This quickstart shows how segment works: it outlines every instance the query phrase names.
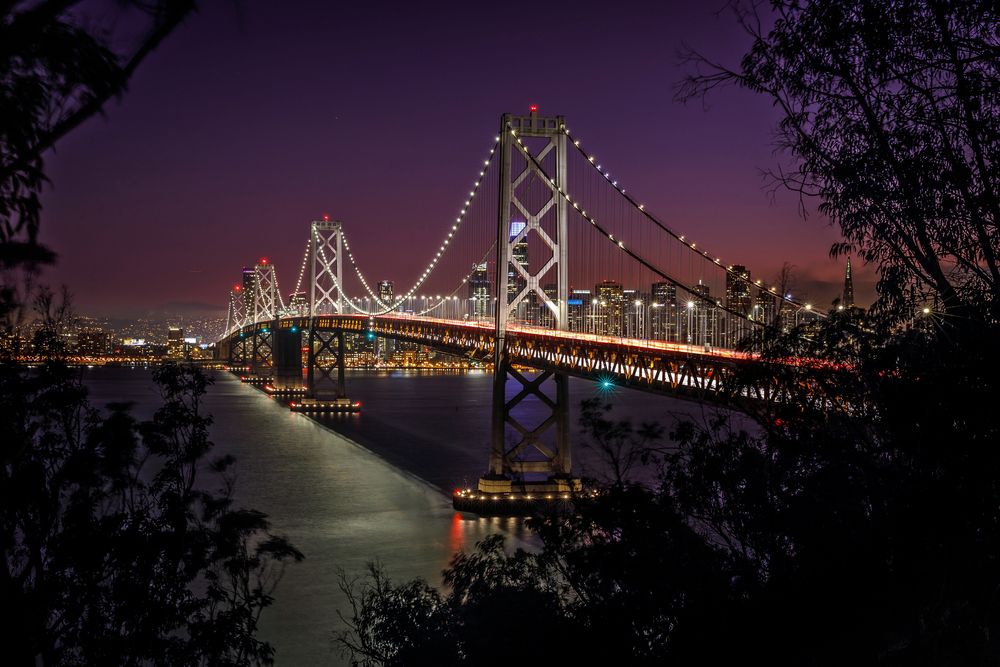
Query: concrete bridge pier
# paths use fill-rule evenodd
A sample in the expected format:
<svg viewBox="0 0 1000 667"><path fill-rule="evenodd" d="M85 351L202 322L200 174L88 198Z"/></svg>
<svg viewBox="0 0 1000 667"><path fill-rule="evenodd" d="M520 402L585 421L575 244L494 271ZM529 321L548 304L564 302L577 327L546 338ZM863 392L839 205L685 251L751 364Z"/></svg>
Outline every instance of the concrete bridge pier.
<svg viewBox="0 0 1000 667"><path fill-rule="evenodd" d="M274 330L272 350L273 361L272 372L272 385L279 390L298 390L303 388L302 355L303 338L301 328L289 322L280 322Z"/></svg>

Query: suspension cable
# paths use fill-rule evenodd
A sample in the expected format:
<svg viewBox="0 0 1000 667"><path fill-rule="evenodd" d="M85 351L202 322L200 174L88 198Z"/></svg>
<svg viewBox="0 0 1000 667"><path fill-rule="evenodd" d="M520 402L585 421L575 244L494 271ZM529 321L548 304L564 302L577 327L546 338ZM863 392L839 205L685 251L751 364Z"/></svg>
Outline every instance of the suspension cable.
<svg viewBox="0 0 1000 667"><path fill-rule="evenodd" d="M588 154L583 148L579 139L574 140L570 132L566 127L562 125L561 129L576 149L597 172L644 217L696 254L715 264L742 283L754 288L765 289L760 279L753 281L740 272L734 270L732 265L723 264L720 257L712 255L705 249L698 250L695 242L687 240L685 235L680 234L664 223L631 196L627 194L625 188L612 179L609 170L603 168L594 155ZM776 287L772 286L765 290L773 296L795 307L816 313L819 317L826 317L821 311L813 311L812 305L797 300L776 291Z"/></svg>

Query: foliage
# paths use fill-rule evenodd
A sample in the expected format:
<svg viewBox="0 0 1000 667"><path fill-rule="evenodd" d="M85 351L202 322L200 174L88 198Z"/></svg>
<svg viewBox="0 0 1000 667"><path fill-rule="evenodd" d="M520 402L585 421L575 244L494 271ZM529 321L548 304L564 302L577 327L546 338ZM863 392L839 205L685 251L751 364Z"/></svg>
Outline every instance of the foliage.
<svg viewBox="0 0 1000 667"><path fill-rule="evenodd" d="M303 556L283 538L271 534L264 514L234 506L230 456L208 460L212 445L207 436L211 419L201 414L200 403L210 380L196 368L168 365L154 372L165 402L149 422L137 423L124 404L111 405L105 415L87 405L86 391L71 370L55 362L31 371L11 365L0 367L0 543L5 561L0 573L0 597L9 613L0 631L10 664L123 664L218 665L270 664L273 648L255 637L258 621L286 564Z"/></svg>
<svg viewBox="0 0 1000 667"><path fill-rule="evenodd" d="M125 1L118 5L144 17L138 37L129 48L123 47L122 29L114 30L92 20L80 21L80 0L46 0L39 2L8 2L0 6L0 244L11 257L21 261L50 257L35 245L40 213L39 192L44 181L43 156L57 141L101 110L106 102L124 92L129 79L147 55L196 7L192 0Z"/></svg>

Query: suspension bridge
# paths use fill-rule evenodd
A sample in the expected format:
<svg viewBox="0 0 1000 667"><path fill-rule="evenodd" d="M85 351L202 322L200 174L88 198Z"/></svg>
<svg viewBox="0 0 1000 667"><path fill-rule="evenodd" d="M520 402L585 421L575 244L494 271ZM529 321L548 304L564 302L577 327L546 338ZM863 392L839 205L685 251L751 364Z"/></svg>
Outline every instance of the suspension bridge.
<svg viewBox="0 0 1000 667"><path fill-rule="evenodd" d="M264 260L243 270L242 281L230 291L226 330L216 347L218 357L254 380L291 397L291 409L314 411L352 411L361 405L347 396L344 351L369 338L425 347L492 365L494 379L488 469L476 488L455 494L456 508L480 510L499 499L527 500L568 494L580 485L573 477L568 409L569 376L700 401L730 403L735 399L771 400L772 385L765 380L749 385L741 379L740 366L757 363L752 355L736 350L738 342L766 323L789 327L818 316L810 305L759 279L743 264L725 261L649 211L569 129L563 116L542 116L533 106L527 115L504 113L492 144L477 167L454 218L442 222L440 239L421 273L403 291L367 278L350 247L345 223L326 217L309 223L307 241L294 290L283 294L274 264ZM542 406L547 416L538 423L525 423L524 408ZM425 295L435 285L437 296Z"/></svg>

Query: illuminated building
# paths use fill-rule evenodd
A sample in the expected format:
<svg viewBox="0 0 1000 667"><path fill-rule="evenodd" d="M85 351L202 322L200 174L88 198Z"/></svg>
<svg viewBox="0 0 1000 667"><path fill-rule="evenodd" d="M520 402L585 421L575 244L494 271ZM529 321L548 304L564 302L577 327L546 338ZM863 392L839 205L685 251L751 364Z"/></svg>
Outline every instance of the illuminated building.
<svg viewBox="0 0 1000 667"><path fill-rule="evenodd" d="M753 325L746 321L753 313L754 300L753 299L750 279L751 273L744 265L733 265L726 275L726 291L725 300L726 308L732 313L736 313L743 316L742 320L732 316L726 319L728 330L724 332L727 336L726 345L734 346L751 332Z"/></svg>
<svg viewBox="0 0 1000 667"><path fill-rule="evenodd" d="M242 287L244 303L253 305L256 294L257 279L254 267L243 267L242 272Z"/></svg>
<svg viewBox="0 0 1000 667"><path fill-rule="evenodd" d="M383 280L378 282L377 291L379 300L383 303L385 308L389 307L393 304L394 298L394 283L390 280Z"/></svg>
<svg viewBox="0 0 1000 667"><path fill-rule="evenodd" d="M569 298L567 302L568 326L568 330L576 332L583 332L588 330L588 318L591 305L592 296L590 290L585 290L575 289L570 291Z"/></svg>
<svg viewBox="0 0 1000 667"><path fill-rule="evenodd" d="M109 333L99 328L88 328L82 330L77 333L76 351L78 354L90 356L101 356L110 352L111 348L111 341Z"/></svg>
<svg viewBox="0 0 1000 667"><path fill-rule="evenodd" d="M167 338L167 357L173 359L183 359L185 355L184 353L185 349L184 330L179 327L169 327Z"/></svg>
<svg viewBox="0 0 1000 667"><path fill-rule="evenodd" d="M677 319L678 312L677 295L677 287L671 282L656 282L651 285L651 300L649 318L650 338L665 340L675 340L678 332Z"/></svg>
<svg viewBox="0 0 1000 667"><path fill-rule="evenodd" d="M484 318L491 315L490 302L490 284L487 272L487 263L482 263L474 266L469 282L469 296L471 308L470 316L476 319Z"/></svg>
<svg viewBox="0 0 1000 667"><path fill-rule="evenodd" d="M598 312L595 321L595 333L600 335L621 336L623 332L624 292L621 284L614 281L606 280L595 286L595 293L598 300Z"/></svg>
<svg viewBox="0 0 1000 667"><path fill-rule="evenodd" d="M718 311L717 302L713 303L709 285L705 284L699 279L699 283L691 288L693 294L692 298L688 303L688 315L684 320L687 329L686 334L687 342L700 345L717 345Z"/></svg>
<svg viewBox="0 0 1000 667"><path fill-rule="evenodd" d="M291 294L289 297L288 310L290 314L299 315L304 315L308 314L308 303L305 291L300 291Z"/></svg>
<svg viewBox="0 0 1000 667"><path fill-rule="evenodd" d="M847 260L845 272L844 289L843 291L842 304L846 310L854 307L854 291L850 256Z"/></svg>
<svg viewBox="0 0 1000 667"><path fill-rule="evenodd" d="M734 265L726 275L726 308L746 316L750 315L753 302L750 281L750 272L744 265Z"/></svg>
<svg viewBox="0 0 1000 667"><path fill-rule="evenodd" d="M378 298L382 305L378 310L390 309L394 303L394 283L390 280L383 280L378 282L377 289ZM387 362L391 359L396 347L396 341L393 339L388 339L383 337L379 337L376 342L376 356L382 360Z"/></svg>
<svg viewBox="0 0 1000 667"><path fill-rule="evenodd" d="M528 250L528 244L525 237L513 246L512 253L513 262L508 265L508 303L512 303L516 297L526 286L526 281L514 265L515 262L527 271L529 265ZM510 225L509 239L514 239L525 228L526 223L522 221L513 221ZM528 303L520 303L518 307L517 319L522 320L526 319Z"/></svg>

